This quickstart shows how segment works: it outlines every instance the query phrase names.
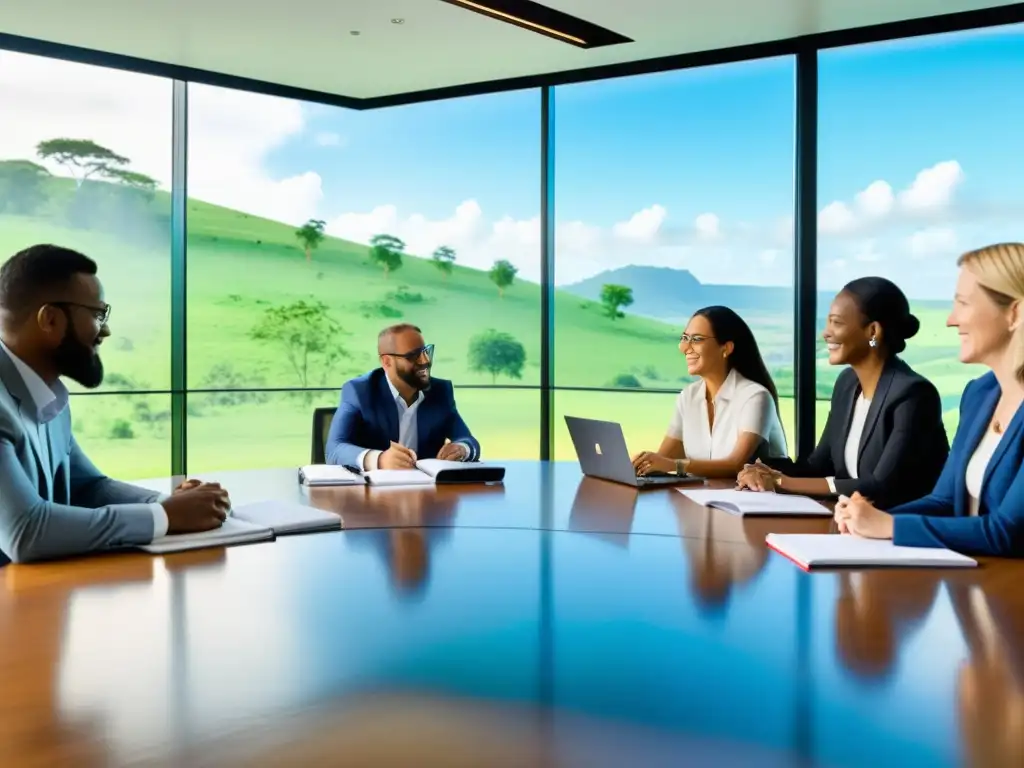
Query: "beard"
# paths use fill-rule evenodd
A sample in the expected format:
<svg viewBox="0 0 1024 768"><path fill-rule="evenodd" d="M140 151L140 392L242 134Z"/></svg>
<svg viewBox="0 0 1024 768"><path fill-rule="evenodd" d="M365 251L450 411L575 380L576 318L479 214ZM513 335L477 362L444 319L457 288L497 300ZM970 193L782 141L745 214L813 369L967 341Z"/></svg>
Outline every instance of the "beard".
<svg viewBox="0 0 1024 768"><path fill-rule="evenodd" d="M431 366L427 365L425 366L416 366L407 370L397 371L398 376L401 380L415 391L425 391L429 389L430 385L430 379L429 374ZM425 377L419 372L426 371Z"/></svg>
<svg viewBox="0 0 1024 768"><path fill-rule="evenodd" d="M104 376L103 363L94 347L82 343L70 333L66 333L62 341L55 351L54 358L60 375L69 378L83 386L89 389L94 389L102 383Z"/></svg>

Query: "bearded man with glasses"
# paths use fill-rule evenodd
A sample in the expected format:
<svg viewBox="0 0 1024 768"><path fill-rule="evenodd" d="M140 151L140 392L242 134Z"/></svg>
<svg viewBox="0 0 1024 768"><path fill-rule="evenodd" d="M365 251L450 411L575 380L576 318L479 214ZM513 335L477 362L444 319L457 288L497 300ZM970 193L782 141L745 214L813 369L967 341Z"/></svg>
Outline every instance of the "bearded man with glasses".
<svg viewBox="0 0 1024 768"><path fill-rule="evenodd" d="M35 245L16 254L0 267L0 565L88 553L99 550L144 544L168 534L200 532L221 526L231 508L227 493L218 485L190 480L180 485L169 497L108 478L90 461L73 436L68 391L61 378L70 379L91 390L102 383L104 371L99 349L109 334L110 305L105 302L96 263L79 252L53 245Z"/></svg>
<svg viewBox="0 0 1024 768"><path fill-rule="evenodd" d="M377 352L382 367L347 382L342 389L340 405L333 419L327 442L327 462L366 471L377 469L410 469L421 457L458 461L478 461L481 448L457 410L451 382L430 376L435 345L425 343L420 328L409 324L397 324L384 329L378 336Z"/></svg>

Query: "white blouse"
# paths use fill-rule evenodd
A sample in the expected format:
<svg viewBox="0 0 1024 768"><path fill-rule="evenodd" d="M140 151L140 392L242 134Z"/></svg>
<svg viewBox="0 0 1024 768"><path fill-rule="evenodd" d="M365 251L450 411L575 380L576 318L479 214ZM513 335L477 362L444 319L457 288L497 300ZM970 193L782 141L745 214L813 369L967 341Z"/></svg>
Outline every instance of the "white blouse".
<svg viewBox="0 0 1024 768"><path fill-rule="evenodd" d="M965 476L969 505L969 515L974 516L978 515L985 474L988 466L1002 438L1002 434L989 428L978 445L968 463Z"/></svg>
<svg viewBox="0 0 1024 768"><path fill-rule="evenodd" d="M855 402L853 416L844 451L844 459L849 475L852 479L858 479L858 461L860 444L871 404L871 400L866 398L861 394Z"/></svg>
<svg viewBox="0 0 1024 768"><path fill-rule="evenodd" d="M732 370L712 402L715 414L713 428L709 420L706 399L706 383L700 379L687 386L677 397L676 408L666 435L684 443L685 454L688 458L698 460L719 460L728 458L735 448L740 433L749 432L761 436L767 445L757 452L760 458L781 458L787 455L786 438L773 400L767 389Z"/></svg>

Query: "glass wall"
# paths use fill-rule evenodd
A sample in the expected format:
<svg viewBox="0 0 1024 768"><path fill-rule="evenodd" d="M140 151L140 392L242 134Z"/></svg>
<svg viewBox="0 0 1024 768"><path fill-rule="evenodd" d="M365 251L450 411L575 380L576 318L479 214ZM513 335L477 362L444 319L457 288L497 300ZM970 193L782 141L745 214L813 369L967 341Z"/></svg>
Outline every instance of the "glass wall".
<svg viewBox="0 0 1024 768"><path fill-rule="evenodd" d="M496 459L539 457L539 151L540 92L533 90L367 112L358 112L191 83L189 88L187 261L189 465L193 470L291 465L309 455L312 412L316 406L336 405L343 381L377 367L377 333L386 325L408 321L422 328L427 342L436 344L434 375L454 381L459 409L482 444L484 455Z"/></svg>
<svg viewBox="0 0 1024 768"><path fill-rule="evenodd" d="M782 412L788 437L793 442L793 249L795 93L795 58L786 57L564 86L555 89L555 191L556 231L555 386L677 392L691 380L677 342L692 312L708 305L726 305L737 311L752 328L784 401ZM554 426L559 458L574 458L561 414L600 416L629 423L631 449L657 449L671 416L672 398L558 391L558 418Z"/></svg>
<svg viewBox="0 0 1024 768"><path fill-rule="evenodd" d="M0 260L38 241L69 245L96 258L112 309L104 386L90 393L73 386L72 411L79 441L103 469L125 478L168 474L171 468L171 359L180 353L187 361L188 470L295 465L309 456L313 408L336 405L341 383L376 366L375 339L382 326L401 321L416 323L437 347L434 374L454 381L459 407L491 459L537 458L540 444L540 92L535 89L362 112L197 84L188 85L187 339L171 341L171 253L172 81L165 79L0 50ZM724 303L750 323L779 388L784 426L793 445L795 58L777 58L555 87L555 409L552 426L556 459L574 458L562 416L568 414L621 420L633 450L657 446L668 423L675 394L690 381L676 340L698 307ZM1016 26L825 50L819 54L819 327L834 293L852 277L881 273L903 286L923 324L905 359L939 386L951 433L963 385L979 372L957 362L957 335L944 327L960 251L1021 234L1014 226L1024 202L1014 117L1024 109L1023 93L1003 85L1024 77L1024 27ZM836 375L818 349L818 430Z"/></svg>
<svg viewBox="0 0 1024 768"><path fill-rule="evenodd" d="M835 291L852 278L874 274L890 278L904 290L921 322L921 332L909 342L904 358L920 373L933 381L941 393L950 439L955 431L960 395L966 383L982 371L958 362L959 342L955 331L945 327L956 280L956 259L963 251L998 241L1022 239L1020 217L1024 207L1024 166L1019 118L1024 112L1024 90L1007 86L1024 80L1024 25L826 50L819 54L819 267L819 327ZM817 396L827 399L838 371L829 368L823 345L819 352Z"/></svg>
<svg viewBox="0 0 1024 768"><path fill-rule="evenodd" d="M164 475L170 473L170 190L172 158L172 81L165 79L0 50L0 262L33 243L55 243L80 250L96 260L111 310L110 337L102 347L107 377L97 393L82 394L82 388L69 381L76 437L95 462L110 472L129 477Z"/></svg>

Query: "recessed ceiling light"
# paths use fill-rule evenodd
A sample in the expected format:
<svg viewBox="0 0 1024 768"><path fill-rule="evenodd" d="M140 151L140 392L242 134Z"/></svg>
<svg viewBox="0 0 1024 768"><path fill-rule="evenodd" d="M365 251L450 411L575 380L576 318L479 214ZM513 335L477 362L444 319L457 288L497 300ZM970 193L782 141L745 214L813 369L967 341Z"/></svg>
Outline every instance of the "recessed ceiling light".
<svg viewBox="0 0 1024 768"><path fill-rule="evenodd" d="M398 25L404 24L404 18L392 18L390 23Z"/></svg>

